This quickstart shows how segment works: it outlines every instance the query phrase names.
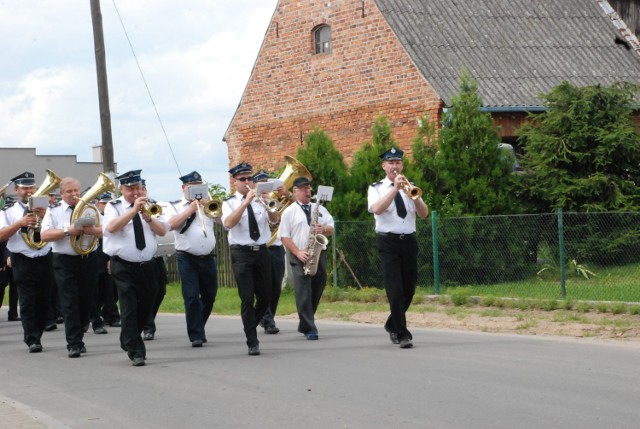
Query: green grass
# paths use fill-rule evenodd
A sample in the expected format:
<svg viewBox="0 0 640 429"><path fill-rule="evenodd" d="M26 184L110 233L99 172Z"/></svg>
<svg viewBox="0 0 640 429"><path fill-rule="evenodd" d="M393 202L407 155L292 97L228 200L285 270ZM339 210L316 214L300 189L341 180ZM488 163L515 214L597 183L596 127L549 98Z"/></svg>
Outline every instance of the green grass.
<svg viewBox="0 0 640 429"><path fill-rule="evenodd" d="M640 314L640 305L626 305L622 302L640 303L640 265L629 265L621 267L606 268L588 267L597 274L589 279L574 276L566 280L566 298L562 298L559 280L542 280L536 276L527 280L489 285L467 285L455 287L443 287L436 301L440 304L462 307L476 304L470 298L479 297L478 304L483 307L500 308L517 308L525 311L535 309L548 311L563 310L573 310L584 313L591 312L621 314L625 313ZM350 314L367 311L388 311L388 304L384 289L370 288L357 289L327 286L317 316L346 319ZM240 315L240 300L235 288L220 287L212 313L219 315ZM167 294L159 311L171 313L184 313L184 307L179 284L173 283L168 285ZM425 297L434 294L433 286L417 288L411 309L414 313L435 311ZM296 314L295 299L292 288L285 288L279 302L278 315Z"/></svg>
<svg viewBox="0 0 640 429"><path fill-rule="evenodd" d="M567 278L565 283L566 299L578 301L607 301L640 302L640 264L633 264L620 267L610 267L606 268L590 267L597 275L588 279L575 276ZM543 280L535 276L531 278L516 282L509 282L487 285L466 285L454 287L442 287L440 293L453 296L457 290L464 290L463 294L468 294L470 290L471 295L485 297L483 296L540 299L562 299L562 292L559 280Z"/></svg>

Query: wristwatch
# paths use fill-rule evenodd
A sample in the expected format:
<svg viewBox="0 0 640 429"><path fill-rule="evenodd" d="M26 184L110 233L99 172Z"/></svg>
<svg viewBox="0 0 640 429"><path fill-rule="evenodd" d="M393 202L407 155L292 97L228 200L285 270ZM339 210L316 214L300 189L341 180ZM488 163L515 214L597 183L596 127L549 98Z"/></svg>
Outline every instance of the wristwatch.
<svg viewBox="0 0 640 429"><path fill-rule="evenodd" d="M63 229L64 237L69 237L70 235L69 230L69 226L65 226Z"/></svg>

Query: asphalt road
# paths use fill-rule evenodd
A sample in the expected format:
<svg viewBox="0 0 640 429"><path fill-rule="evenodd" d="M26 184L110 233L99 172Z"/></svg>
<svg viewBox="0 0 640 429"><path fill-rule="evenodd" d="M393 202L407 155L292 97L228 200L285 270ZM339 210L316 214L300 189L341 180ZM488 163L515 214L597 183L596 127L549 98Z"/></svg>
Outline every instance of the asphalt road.
<svg viewBox="0 0 640 429"><path fill-rule="evenodd" d="M133 368L118 342L119 328L110 328L107 335L86 334L87 354L74 360L67 357L63 329L44 334L44 353L28 354L22 339L20 323L6 321L6 308L0 309L0 394L49 419L44 426L80 428L118 427L123 428L383 428L409 427L414 428L637 428L640 424L640 348L593 341L420 329L413 329L415 347L404 351L391 344L383 328L377 326L319 321L320 341L309 341L296 332L296 320L277 320L282 332L276 335L260 334L262 356L248 357L240 317L212 317L207 326L208 343L202 348L192 348L187 339L183 315L158 315L156 340L147 343L147 366Z"/></svg>

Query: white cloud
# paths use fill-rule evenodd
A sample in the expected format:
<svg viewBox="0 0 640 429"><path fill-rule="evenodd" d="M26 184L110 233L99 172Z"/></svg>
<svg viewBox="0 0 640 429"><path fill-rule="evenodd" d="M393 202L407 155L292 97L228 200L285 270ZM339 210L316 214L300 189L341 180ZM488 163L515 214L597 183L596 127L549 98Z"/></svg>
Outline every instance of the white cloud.
<svg viewBox="0 0 640 429"><path fill-rule="evenodd" d="M111 0L101 2L106 48L114 153L120 172L141 168L153 197L164 200L179 198L179 175L198 170L208 181L228 186L228 159L226 146L222 140L246 84L277 0L238 0L232 1L191 0L182 2L164 0L117 1L117 6L166 132L166 138ZM75 0L22 0L0 2L0 49L3 53L3 66L0 70L0 147L35 147L39 155L76 154L79 161L91 161L91 147L99 143L101 138L91 17L89 3Z"/></svg>

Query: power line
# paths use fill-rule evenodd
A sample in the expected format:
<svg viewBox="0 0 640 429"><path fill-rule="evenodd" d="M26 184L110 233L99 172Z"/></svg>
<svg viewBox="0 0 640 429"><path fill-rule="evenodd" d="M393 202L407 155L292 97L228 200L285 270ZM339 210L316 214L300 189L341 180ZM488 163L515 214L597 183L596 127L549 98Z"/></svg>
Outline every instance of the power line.
<svg viewBox="0 0 640 429"><path fill-rule="evenodd" d="M180 176L182 176L178 163L171 145L167 134L155 103L141 67L122 19L118 9L116 5L115 0L112 0L114 8L118 17L136 63L153 107L166 140L168 146L177 169Z"/></svg>

